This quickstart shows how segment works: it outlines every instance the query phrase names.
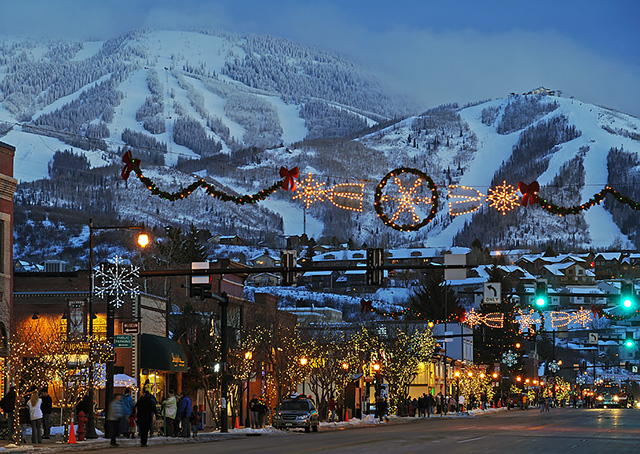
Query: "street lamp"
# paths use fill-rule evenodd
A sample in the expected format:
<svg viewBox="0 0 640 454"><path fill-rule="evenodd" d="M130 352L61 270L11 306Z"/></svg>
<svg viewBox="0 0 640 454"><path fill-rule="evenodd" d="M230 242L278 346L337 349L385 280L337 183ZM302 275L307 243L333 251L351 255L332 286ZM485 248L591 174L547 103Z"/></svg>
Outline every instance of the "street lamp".
<svg viewBox="0 0 640 454"><path fill-rule="evenodd" d="M95 417L93 409L94 401L94 386L93 329L93 322L94 316L93 303L95 287L94 252L94 230L143 230L144 226L94 226L92 217L89 222L89 258L90 278L89 301L89 327L88 331L89 339L89 387L88 391L90 406L87 421L86 438L90 439L94 439L98 437L95 428ZM113 362L110 361L112 367L107 367L107 376L105 394L107 405L113 391ZM107 340L113 343L114 330L113 321L113 311L107 308ZM140 247L146 247L150 241L149 235L141 231L136 241Z"/></svg>
<svg viewBox="0 0 640 454"><path fill-rule="evenodd" d="M299 361L301 366L304 368L308 363L308 359L305 357L301 357ZM305 388L306 374L304 374L302 384L302 394L306 396Z"/></svg>
<svg viewBox="0 0 640 454"><path fill-rule="evenodd" d="M250 369L246 382L246 411L245 424L245 428L251 424L250 417L250 395L249 382L251 373ZM246 351L244 357L246 361L251 361L253 356L252 351Z"/></svg>

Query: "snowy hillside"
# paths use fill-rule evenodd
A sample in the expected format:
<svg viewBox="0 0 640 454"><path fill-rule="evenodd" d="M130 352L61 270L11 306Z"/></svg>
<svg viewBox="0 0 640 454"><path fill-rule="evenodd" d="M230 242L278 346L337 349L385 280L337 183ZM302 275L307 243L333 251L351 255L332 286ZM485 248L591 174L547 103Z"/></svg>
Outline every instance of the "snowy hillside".
<svg viewBox="0 0 640 454"><path fill-rule="evenodd" d="M73 43L0 40L0 140L16 147L15 176L21 181L16 196L16 253L21 254L72 254L88 218L133 219L156 226L193 224L214 234L238 234L251 244L282 245L286 235L306 233L315 239L381 247L470 245L476 237L487 245L503 247L575 249L640 247L640 216L630 208L611 199L578 214L561 217L532 206L525 208L518 203L503 215L487 197L504 182L517 189L519 182L541 184L541 196L561 206L580 205L608 185L640 201L640 120L618 112L553 95L514 95L461 108L452 103L415 115L417 109L346 59L278 38L221 33L144 30L130 33L105 42ZM437 183L440 205L434 220L416 232L399 232L384 225L373 209L374 190L385 174L403 165L426 172ZM251 194L275 184L281 166L300 169L300 183L316 184L320 194L311 203L288 191L278 191L259 204L242 206L208 197L200 189L185 200L171 202L152 196L135 177L125 183L118 177L125 147L141 160L144 172L163 190L174 192L201 178L231 194ZM342 208L355 202L355 210Z"/></svg>

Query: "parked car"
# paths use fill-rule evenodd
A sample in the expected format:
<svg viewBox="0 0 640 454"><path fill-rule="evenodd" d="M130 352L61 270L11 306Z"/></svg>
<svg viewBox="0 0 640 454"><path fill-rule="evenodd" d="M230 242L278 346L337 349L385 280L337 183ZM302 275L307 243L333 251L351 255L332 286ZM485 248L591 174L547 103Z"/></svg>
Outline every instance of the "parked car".
<svg viewBox="0 0 640 454"><path fill-rule="evenodd" d="M311 400L302 395L294 395L282 401L276 410L274 421L276 428L283 429L304 428L305 432L318 431L319 421L318 411Z"/></svg>

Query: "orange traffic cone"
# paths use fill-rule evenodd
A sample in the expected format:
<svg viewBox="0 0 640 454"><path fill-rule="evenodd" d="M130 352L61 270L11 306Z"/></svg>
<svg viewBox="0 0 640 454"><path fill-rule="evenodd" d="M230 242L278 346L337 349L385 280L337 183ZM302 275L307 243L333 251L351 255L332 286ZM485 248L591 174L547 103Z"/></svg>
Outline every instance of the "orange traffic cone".
<svg viewBox="0 0 640 454"><path fill-rule="evenodd" d="M68 444L77 444L74 426L73 421L70 425L70 430Z"/></svg>
<svg viewBox="0 0 640 454"><path fill-rule="evenodd" d="M239 419L236 415L235 422L235 427L233 428L237 429L240 429L239 423Z"/></svg>
<svg viewBox="0 0 640 454"><path fill-rule="evenodd" d="M345 411L345 418L344 422L349 422L349 411L347 411L349 410Z"/></svg>

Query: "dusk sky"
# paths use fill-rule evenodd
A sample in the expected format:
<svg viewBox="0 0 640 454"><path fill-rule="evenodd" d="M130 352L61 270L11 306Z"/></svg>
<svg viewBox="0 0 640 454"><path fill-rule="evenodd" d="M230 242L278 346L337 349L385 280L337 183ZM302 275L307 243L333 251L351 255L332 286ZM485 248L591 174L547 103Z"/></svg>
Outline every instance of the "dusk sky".
<svg viewBox="0 0 640 454"><path fill-rule="evenodd" d="M250 1L160 0L112 0L105 2L69 0L40 0L21 2L2 0L3 33L60 38L103 39L137 28L182 29L206 28L243 33L269 34L340 52L357 61L404 94L409 95L426 108L449 102L464 103L505 96L511 92L523 92L541 86L562 90L563 94L640 116L640 29L637 22L640 15L640 0L582 1L431 1L330 0L318 1L255 0Z"/></svg>

